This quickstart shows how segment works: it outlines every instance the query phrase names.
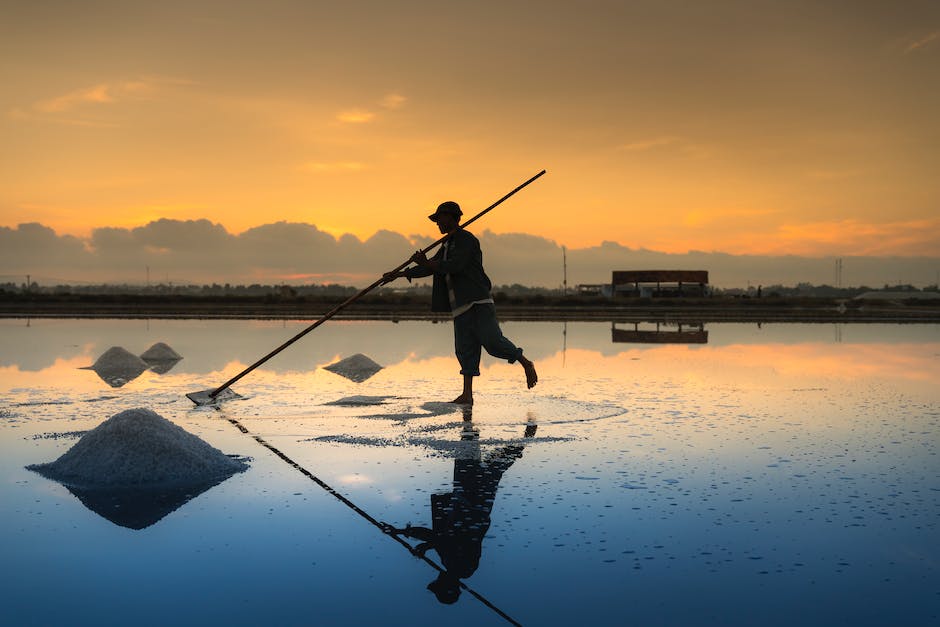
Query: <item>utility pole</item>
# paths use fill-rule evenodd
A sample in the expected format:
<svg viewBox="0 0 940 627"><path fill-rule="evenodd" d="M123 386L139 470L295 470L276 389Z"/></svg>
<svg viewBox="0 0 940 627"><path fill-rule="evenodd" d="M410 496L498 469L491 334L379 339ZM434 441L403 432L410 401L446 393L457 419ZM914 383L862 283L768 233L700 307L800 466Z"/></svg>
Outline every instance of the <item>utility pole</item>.
<svg viewBox="0 0 940 627"><path fill-rule="evenodd" d="M30 276L28 273L26 276L27 280L26 281L26 290L24 291L28 292L31 291L31 283Z"/></svg>
<svg viewBox="0 0 940 627"><path fill-rule="evenodd" d="M566 252L566 247L562 245L563 255L563 296L567 296L567 275Z"/></svg>

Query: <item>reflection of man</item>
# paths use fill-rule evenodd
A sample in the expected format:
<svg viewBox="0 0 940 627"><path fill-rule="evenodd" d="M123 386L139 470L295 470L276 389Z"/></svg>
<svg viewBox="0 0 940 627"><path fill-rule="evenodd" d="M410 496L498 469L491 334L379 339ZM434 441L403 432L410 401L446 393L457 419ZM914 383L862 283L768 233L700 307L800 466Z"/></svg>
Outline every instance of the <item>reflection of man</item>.
<svg viewBox="0 0 940 627"><path fill-rule="evenodd" d="M538 378L534 363L523 355L523 351L502 334L496 317L494 301L490 292L492 283L483 269L481 248L478 239L460 226L461 209L457 203L450 201L440 204L434 214L428 216L448 238L434 256L428 259L422 250L410 257L415 266L402 271L385 273L384 280L388 282L401 277L411 279L432 276L432 311L449 312L453 318L456 355L463 375L463 391L452 403L473 405L473 377L480 375L481 349L485 349L490 355L514 363L518 361L523 367L528 388L535 387Z"/></svg>
<svg viewBox="0 0 940 627"><path fill-rule="evenodd" d="M483 539L490 525L490 516L498 486L502 476L522 454L524 445L519 443L502 446L481 458L477 432L465 414L464 429L461 438L468 446L459 453L454 462L453 490L447 494L431 494L432 528L407 526L403 529L392 529L396 533L422 541L415 549L421 555L433 548L440 557L444 571L426 587L443 603L454 603L460 595L460 580L471 576L479 565ZM526 426L525 437L533 437L538 426L531 422Z"/></svg>

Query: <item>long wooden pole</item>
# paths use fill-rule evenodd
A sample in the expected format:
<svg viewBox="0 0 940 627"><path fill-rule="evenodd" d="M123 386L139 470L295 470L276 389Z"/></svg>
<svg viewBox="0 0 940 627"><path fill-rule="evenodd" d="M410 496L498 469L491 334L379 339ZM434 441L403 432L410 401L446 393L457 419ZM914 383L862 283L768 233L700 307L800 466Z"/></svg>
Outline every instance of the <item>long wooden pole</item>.
<svg viewBox="0 0 940 627"><path fill-rule="evenodd" d="M209 401L213 400L223 391L264 363L333 317L338 313L376 288L387 282L383 276L370 285L333 308L316 321L288 340L209 393ZM461 228L465 227L476 221L500 204L546 173L545 169L538 173L462 224ZM425 254L444 242L449 237L448 233L420 251ZM398 266L390 272L398 272L410 264L410 258Z"/></svg>

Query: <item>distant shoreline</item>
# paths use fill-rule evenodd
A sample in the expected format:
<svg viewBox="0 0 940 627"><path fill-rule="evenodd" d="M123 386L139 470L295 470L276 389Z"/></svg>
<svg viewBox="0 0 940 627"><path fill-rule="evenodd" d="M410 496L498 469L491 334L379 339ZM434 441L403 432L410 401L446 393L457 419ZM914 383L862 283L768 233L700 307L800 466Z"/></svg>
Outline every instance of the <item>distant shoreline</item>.
<svg viewBox="0 0 940 627"><path fill-rule="evenodd" d="M711 298L689 299L674 298L603 301L556 300L551 302L497 302L498 318L507 321L576 321L697 323L714 322L860 322L940 323L940 305L935 302L894 301L871 303L822 298L770 299ZM0 318L265 319L316 320L341 302L260 302L234 298L211 301L199 299L139 299L135 298L63 300L36 298L38 299L0 302ZM430 313L428 304L423 302L371 302L364 299L350 305L335 316L336 320L447 320L450 316Z"/></svg>

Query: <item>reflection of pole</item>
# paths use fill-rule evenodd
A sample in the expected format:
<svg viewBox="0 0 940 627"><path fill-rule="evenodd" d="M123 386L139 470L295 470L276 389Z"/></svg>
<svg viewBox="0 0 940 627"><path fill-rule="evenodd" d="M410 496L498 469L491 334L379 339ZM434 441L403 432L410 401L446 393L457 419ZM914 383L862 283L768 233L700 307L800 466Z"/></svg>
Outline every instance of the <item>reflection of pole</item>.
<svg viewBox="0 0 940 627"><path fill-rule="evenodd" d="M390 525L378 521L336 490L269 443L260 436L250 433L237 419L225 416L225 419L245 434L248 435L271 452L311 480L409 551L412 555L421 559L440 573L444 573L445 569L429 558L422 554L408 543L401 539L398 534L390 530ZM459 586L469 593L512 625L521 625L494 605L490 601L458 579Z"/></svg>
<svg viewBox="0 0 940 627"><path fill-rule="evenodd" d="M567 329L567 321L563 321L563 367L564 369L566 358L566 351Z"/></svg>

